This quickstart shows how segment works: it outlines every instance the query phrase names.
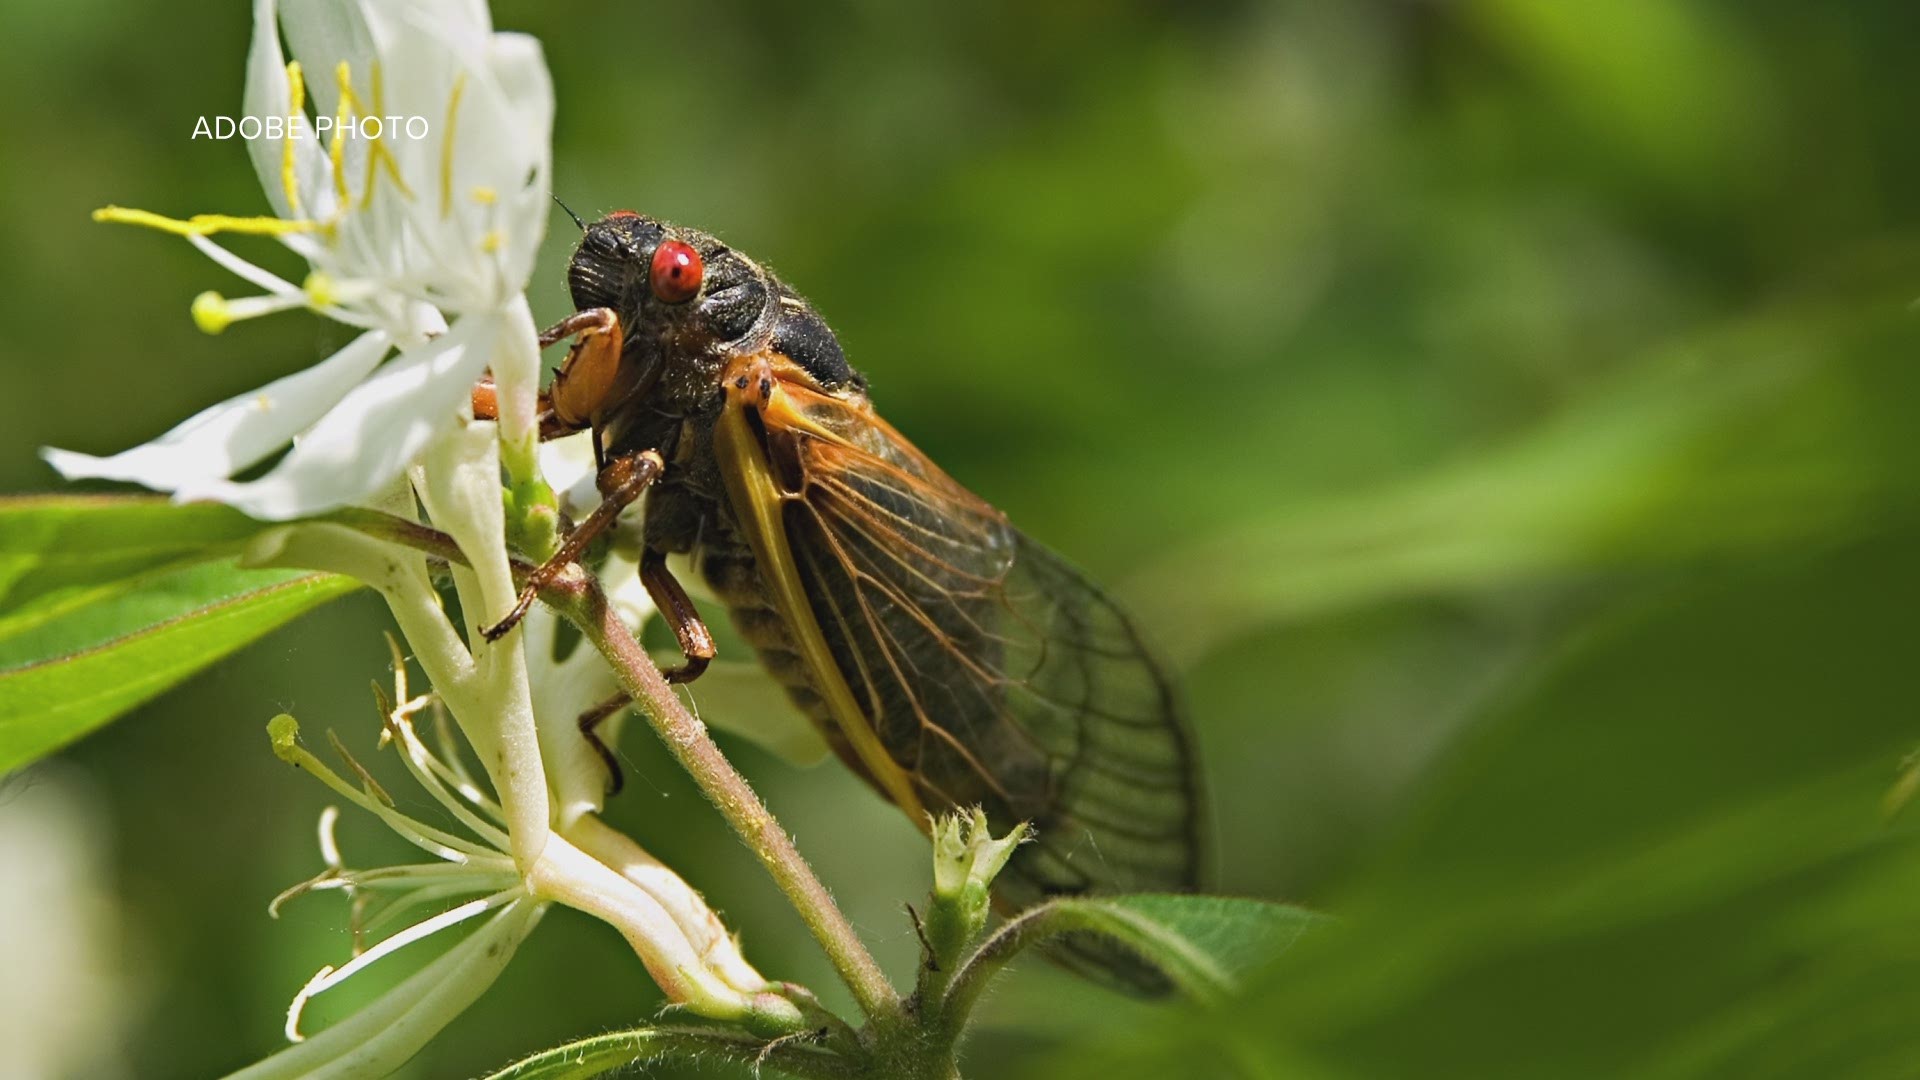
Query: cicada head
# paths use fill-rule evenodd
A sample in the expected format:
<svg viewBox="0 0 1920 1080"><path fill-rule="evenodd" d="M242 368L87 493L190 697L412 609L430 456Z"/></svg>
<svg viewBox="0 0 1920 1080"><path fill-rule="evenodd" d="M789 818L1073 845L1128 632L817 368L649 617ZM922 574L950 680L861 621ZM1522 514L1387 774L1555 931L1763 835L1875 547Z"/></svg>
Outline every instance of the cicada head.
<svg viewBox="0 0 1920 1080"><path fill-rule="evenodd" d="M658 344L672 352L713 353L731 348L771 323L775 305L766 271L709 234L668 224L627 209L614 212L588 225L568 269L569 288L577 309L611 308L619 314L631 341Z"/></svg>
<svg viewBox="0 0 1920 1080"><path fill-rule="evenodd" d="M569 267L569 287L577 309L610 308L619 314L629 350L638 350L636 367L644 371L683 372L695 381L716 372L728 356L768 351L789 357L826 389L864 389L865 380L848 366L834 334L809 304L770 272L708 233L663 222L628 209L609 214L587 226Z"/></svg>

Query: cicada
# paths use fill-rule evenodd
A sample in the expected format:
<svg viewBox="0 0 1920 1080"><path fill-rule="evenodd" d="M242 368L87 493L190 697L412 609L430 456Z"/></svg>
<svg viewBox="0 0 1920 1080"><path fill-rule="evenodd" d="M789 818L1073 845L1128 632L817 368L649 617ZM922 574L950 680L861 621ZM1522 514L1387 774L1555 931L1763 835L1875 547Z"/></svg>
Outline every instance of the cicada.
<svg viewBox="0 0 1920 1080"><path fill-rule="evenodd" d="M542 437L591 431L603 502L534 576L511 617L488 632L503 633L531 604L539 588L645 491L640 574L685 655L668 679L691 682L714 655L714 640L666 560L687 555L762 663L847 766L926 831L932 813L980 806L997 834L1025 820L1036 830L996 882L996 905L1012 911L1057 894L1194 889L1202 867L1201 805L1193 747L1168 676L1128 616L1094 584L948 475L875 412L864 376L850 366L833 332L809 303L765 267L706 233L619 210L586 226L567 273L575 312L541 335L542 347L576 339L540 402ZM1115 949L1070 941L1066 961L1144 991L1158 988L1150 972ZM490 386L475 390L476 415L493 414Z"/></svg>

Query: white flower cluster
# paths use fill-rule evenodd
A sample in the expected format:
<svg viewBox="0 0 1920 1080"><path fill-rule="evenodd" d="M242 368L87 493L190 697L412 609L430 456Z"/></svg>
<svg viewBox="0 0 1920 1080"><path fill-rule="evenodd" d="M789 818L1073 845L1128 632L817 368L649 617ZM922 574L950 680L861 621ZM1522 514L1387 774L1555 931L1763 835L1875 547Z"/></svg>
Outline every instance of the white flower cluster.
<svg viewBox="0 0 1920 1080"><path fill-rule="evenodd" d="M491 624L516 601L500 476L537 483L537 335L524 293L548 215L552 91L539 44L527 36L494 32L483 0L256 0L244 106L250 115L332 116L336 132L358 116L402 114L437 118L426 140L259 138L248 145L273 215L171 217L111 207L95 216L177 233L262 293L237 300L206 292L192 306L201 328L217 333L232 321L302 307L363 330L356 339L320 364L205 410L152 442L107 458L48 450L48 459L67 476L130 480L189 500L218 499L262 520L290 522L259 537L247 557L260 565L294 565L351 574L382 593L433 690L414 698L400 682L385 727L415 778L471 835L457 836L401 814L369 779L343 780L298 745L290 719L276 723L275 749L439 860L410 866L349 871L323 828L328 871L306 886L388 896L387 915L452 904L309 981L288 1020L295 1045L242 1073L247 1077L381 1075L403 1062L488 986L552 901L583 910L617 927L672 1000L703 1015L797 1025L799 1012L747 963L716 916L682 879L596 817L607 776L575 724L583 711L616 691L611 671L592 649L555 662L555 616L540 608L496 644L448 615L422 553L324 520L297 520L350 505L379 509L451 536L463 557L450 568L464 620ZM298 1032L301 1005L404 945L483 915L482 928L375 1002L309 1039ZM274 236L312 269L299 286L240 258L213 238L232 233ZM452 715L487 783L468 777L452 754L431 754L412 729L412 715L429 705ZM652 610L627 562L612 600L631 629ZM500 421L475 422L467 404L473 383L490 368L498 390ZM285 456L259 479L234 479L291 445Z"/></svg>
<svg viewBox="0 0 1920 1080"><path fill-rule="evenodd" d="M274 0L257 0L245 95L249 115L317 114L345 118L393 113L443 117L428 139L260 138L247 144L274 216L245 218L207 213L183 220L109 206L95 217L174 231L264 294L231 300L209 291L194 301L193 314L203 330L218 332L234 321L303 306L365 331L322 363L205 410L148 444L102 459L56 449L46 456L67 477L127 480L188 499L216 499L265 519L286 520L364 501L383 488L453 424L472 384L488 366L494 370L511 454L529 454L539 367L535 328L523 295L548 219L553 96L541 49L528 35L493 33L484 3L467 0L294 0L281 10ZM311 273L297 286L221 247L212 237L224 233L271 235L310 264ZM287 446L296 445L266 476L245 483L230 479ZM297 58L287 62L280 27Z"/></svg>

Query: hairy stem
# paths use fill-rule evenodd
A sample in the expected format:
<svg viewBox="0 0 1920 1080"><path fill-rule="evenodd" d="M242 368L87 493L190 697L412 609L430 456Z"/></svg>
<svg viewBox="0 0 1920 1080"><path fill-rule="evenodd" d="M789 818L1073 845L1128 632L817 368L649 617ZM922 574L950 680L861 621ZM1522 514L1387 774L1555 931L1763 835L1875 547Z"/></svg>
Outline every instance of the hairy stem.
<svg viewBox="0 0 1920 1080"><path fill-rule="evenodd" d="M1052 937L1077 930L1098 929L1076 908L1057 904L1041 904L1022 913L1003 925L982 944L951 977L942 1000L934 1008L940 1018L937 1022L948 1037L957 1039L983 991L1014 957L1027 947Z"/></svg>
<svg viewBox="0 0 1920 1080"><path fill-rule="evenodd" d="M692 715L662 677L658 668L596 589L581 596L568 612L586 637L613 665L620 681L660 737L745 844L757 856L802 917L869 1019L897 1018L901 1000L853 928L785 831L715 744L703 723Z"/></svg>
<svg viewBox="0 0 1920 1080"><path fill-rule="evenodd" d="M750 850L756 855L803 919L868 1018L890 1029L899 1027L904 1017L901 999L843 913L784 830L711 739L704 724L692 715L663 679L656 664L620 620L592 575L577 566L572 573L562 574L543 595L570 619L613 667L618 678L655 731ZM348 510L328 516L330 521L461 564L465 557L449 537L430 527L374 511ZM522 582L533 567L515 560L512 568L516 582Z"/></svg>

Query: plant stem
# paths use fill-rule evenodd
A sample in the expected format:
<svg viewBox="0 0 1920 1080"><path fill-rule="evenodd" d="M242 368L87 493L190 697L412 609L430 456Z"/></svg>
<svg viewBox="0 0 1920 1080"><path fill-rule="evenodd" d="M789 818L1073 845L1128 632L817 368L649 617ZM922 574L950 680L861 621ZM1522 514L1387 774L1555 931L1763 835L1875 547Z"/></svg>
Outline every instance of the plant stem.
<svg viewBox="0 0 1920 1080"><path fill-rule="evenodd" d="M749 849L756 855L806 923L869 1019L888 1021L901 1015L901 1003L897 993L851 925L785 831L712 740L704 724L692 715L664 680L657 666L621 621L596 587L570 606L569 615L587 638L612 664L623 687L631 694L656 732Z"/></svg>
<svg viewBox="0 0 1920 1080"><path fill-rule="evenodd" d="M802 918L867 1017L888 1029L898 1028L905 1017L900 997L846 918L785 831L711 739L704 724L691 715L660 674L659 669L614 612L594 578L581 567L561 575L542 596L563 612L607 660L654 730L750 850L757 856ZM451 562L465 563L464 555L448 536L430 527L374 511L350 510L331 514L328 519L388 541L412 547ZM512 567L516 583L522 583L533 567L516 560Z"/></svg>
<svg viewBox="0 0 1920 1080"><path fill-rule="evenodd" d="M1077 909L1057 903L1045 903L1027 910L1004 924L983 943L950 978L943 999L933 1007L939 1018L937 1022L949 1038L958 1038L981 994L992 980L1014 956L1029 946L1062 933L1095 928Z"/></svg>

